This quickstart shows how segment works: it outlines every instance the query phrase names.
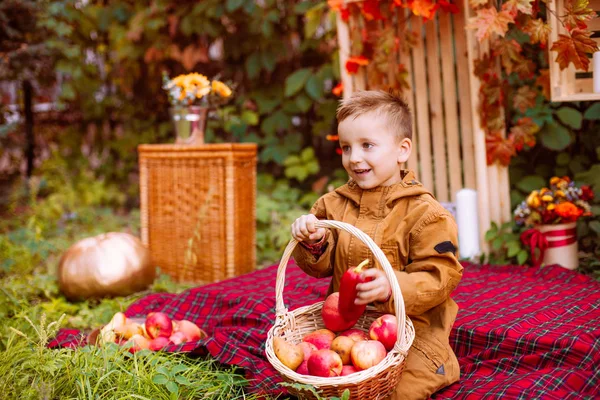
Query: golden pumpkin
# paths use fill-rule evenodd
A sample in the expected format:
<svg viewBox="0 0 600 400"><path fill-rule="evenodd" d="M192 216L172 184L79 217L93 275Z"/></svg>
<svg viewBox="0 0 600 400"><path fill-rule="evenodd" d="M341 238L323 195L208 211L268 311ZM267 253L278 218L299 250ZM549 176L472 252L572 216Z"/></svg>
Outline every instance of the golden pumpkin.
<svg viewBox="0 0 600 400"><path fill-rule="evenodd" d="M69 248L61 258L58 268L58 281L60 289L66 297L72 300L96 297L115 296L125 296L146 288L155 280L155 269L151 264L149 251L138 238L126 233L110 232L78 241Z"/></svg>

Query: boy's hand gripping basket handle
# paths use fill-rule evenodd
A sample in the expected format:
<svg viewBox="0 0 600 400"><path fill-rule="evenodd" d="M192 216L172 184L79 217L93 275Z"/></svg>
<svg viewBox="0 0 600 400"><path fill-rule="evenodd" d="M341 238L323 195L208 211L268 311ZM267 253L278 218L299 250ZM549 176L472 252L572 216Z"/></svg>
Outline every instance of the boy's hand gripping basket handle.
<svg viewBox="0 0 600 400"><path fill-rule="evenodd" d="M412 343L413 335L407 335L406 328L406 318L404 300L397 279L387 258L382 251L368 235L352 225L342 222L330 220L319 220L314 225L319 228L335 228L346 231L355 236L367 245L372 252L382 268L391 285L392 293L398 325L397 340L394 349L402 354L406 355ZM298 242L297 240L291 239L285 250L279 265L277 273L276 288L276 318L285 317L288 311L283 302L283 291L285 283L285 273L287 264L292 253Z"/></svg>

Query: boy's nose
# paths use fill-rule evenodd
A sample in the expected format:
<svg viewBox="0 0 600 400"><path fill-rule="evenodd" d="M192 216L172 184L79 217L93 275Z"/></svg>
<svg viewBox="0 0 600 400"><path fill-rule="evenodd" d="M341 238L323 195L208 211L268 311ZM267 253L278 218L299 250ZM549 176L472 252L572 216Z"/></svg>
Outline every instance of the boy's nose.
<svg viewBox="0 0 600 400"><path fill-rule="evenodd" d="M349 159L351 163L358 163L362 161L362 156L360 151L355 150L351 150L350 158Z"/></svg>

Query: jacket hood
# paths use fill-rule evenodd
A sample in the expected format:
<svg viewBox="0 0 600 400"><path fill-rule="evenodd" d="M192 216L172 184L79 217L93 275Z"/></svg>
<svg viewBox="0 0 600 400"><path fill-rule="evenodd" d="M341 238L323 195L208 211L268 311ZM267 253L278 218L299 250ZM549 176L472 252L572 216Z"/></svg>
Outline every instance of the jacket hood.
<svg viewBox="0 0 600 400"><path fill-rule="evenodd" d="M363 192L381 192L383 197L385 197L386 205L404 197L417 196L424 194L432 195L429 190L425 189L421 183L416 180L414 172L409 170L402 170L401 172L402 180L398 183L388 186L380 186L370 189L361 189L353 179L349 179L348 183L336 189L335 192L349 199L355 203L360 204Z"/></svg>

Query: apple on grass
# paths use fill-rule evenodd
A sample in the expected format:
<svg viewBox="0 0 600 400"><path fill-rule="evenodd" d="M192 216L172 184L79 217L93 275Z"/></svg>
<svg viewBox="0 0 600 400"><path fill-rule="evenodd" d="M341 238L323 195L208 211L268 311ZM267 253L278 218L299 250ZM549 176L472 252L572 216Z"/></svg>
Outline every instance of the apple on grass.
<svg viewBox="0 0 600 400"><path fill-rule="evenodd" d="M187 341L196 341L207 337L207 334L194 323L190 321L186 320L173 321L174 328L172 332L182 332L186 335Z"/></svg>
<svg viewBox="0 0 600 400"><path fill-rule="evenodd" d="M338 354L332 350L322 349L312 353L308 360L307 366L310 374L311 375L323 377L331 377L340 376L343 366L342 360Z"/></svg>
<svg viewBox="0 0 600 400"><path fill-rule="evenodd" d="M172 321L170 317L164 313L160 312L152 312L147 315L145 323L145 327L146 331L151 339L153 339L160 336L165 337L170 337L173 331L173 325Z"/></svg>
<svg viewBox="0 0 600 400"><path fill-rule="evenodd" d="M140 334L136 334L131 337L131 338L127 343L132 344L129 348L129 352L133 354L134 353L140 350L147 349L149 349L150 345L150 341L146 338Z"/></svg>
<svg viewBox="0 0 600 400"><path fill-rule="evenodd" d="M351 353L351 357L352 363L357 370L365 370L378 364L386 357L387 353L385 347L381 342L374 340L370 340L368 341L364 341L356 342L352 348Z"/></svg>
<svg viewBox="0 0 600 400"><path fill-rule="evenodd" d="M152 339L149 343L149 349L153 351L156 351L161 350L165 347L170 343L171 343L170 339L162 336Z"/></svg>
<svg viewBox="0 0 600 400"><path fill-rule="evenodd" d="M387 351L390 351L394 346L397 340L397 333L398 325L396 316L391 314L385 314L373 321L370 327L369 333L370 339L380 341L384 346Z"/></svg>
<svg viewBox="0 0 600 400"><path fill-rule="evenodd" d="M183 332L179 331L174 333L169 337L169 339L172 343L177 345L182 343L186 343L188 341L186 336Z"/></svg>

